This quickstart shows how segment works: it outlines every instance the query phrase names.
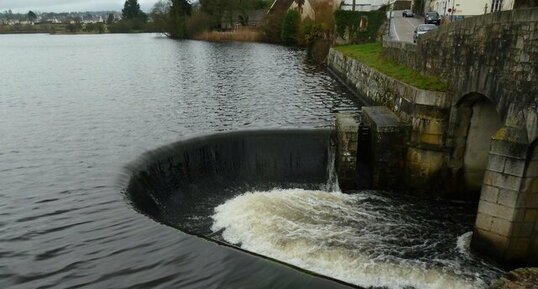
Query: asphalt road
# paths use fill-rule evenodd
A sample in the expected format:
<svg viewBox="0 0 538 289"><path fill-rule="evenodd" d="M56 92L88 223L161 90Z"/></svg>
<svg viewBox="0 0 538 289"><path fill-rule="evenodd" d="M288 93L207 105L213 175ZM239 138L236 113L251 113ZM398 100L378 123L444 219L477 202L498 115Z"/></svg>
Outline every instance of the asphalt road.
<svg viewBox="0 0 538 289"><path fill-rule="evenodd" d="M413 32L416 27L420 24L424 23L424 18L419 16L411 17L402 17L402 11L393 11L393 18L391 22L391 27L390 34L392 39L400 41L413 42Z"/></svg>

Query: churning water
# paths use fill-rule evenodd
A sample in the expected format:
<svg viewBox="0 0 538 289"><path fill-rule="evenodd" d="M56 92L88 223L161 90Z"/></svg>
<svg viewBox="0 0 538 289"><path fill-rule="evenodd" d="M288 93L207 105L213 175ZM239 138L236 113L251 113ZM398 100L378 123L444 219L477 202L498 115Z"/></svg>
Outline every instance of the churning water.
<svg viewBox="0 0 538 289"><path fill-rule="evenodd" d="M365 287L462 289L467 288L483 288L501 272L497 269L474 258L469 252L469 232L473 209L470 204L425 200L386 192L362 191L346 194L338 192L313 191L298 189L275 189L270 191L246 193L227 201L215 209L212 231L220 232L225 240L246 250L269 256L312 271Z"/></svg>
<svg viewBox="0 0 538 289"><path fill-rule="evenodd" d="M414 288L484 288L503 272L472 255L469 250L470 232L477 204L409 196L402 192L362 191L342 193L331 182L334 178L334 155L331 150L330 133L326 130L256 130L213 135L181 141L150 153L134 166L131 180L127 191L136 208L153 219L183 231L211 240L228 244L320 274L363 287Z"/></svg>

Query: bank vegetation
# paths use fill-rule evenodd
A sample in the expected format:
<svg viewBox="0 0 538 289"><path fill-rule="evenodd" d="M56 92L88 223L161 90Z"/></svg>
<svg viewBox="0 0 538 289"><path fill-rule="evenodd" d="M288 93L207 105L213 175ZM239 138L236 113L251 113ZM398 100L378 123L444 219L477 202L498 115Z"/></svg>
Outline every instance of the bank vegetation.
<svg viewBox="0 0 538 289"><path fill-rule="evenodd" d="M175 39L191 39L213 41L267 42L293 46L306 47L313 57L322 61L333 43L366 43L378 40L385 21L385 7L378 11L367 12L334 10L334 6L328 1L316 1L294 0L279 8L271 7L273 0L201 0L193 2L186 0L159 0L147 15L141 10L138 0L126 0L120 16L110 14L104 23L85 23L79 18L69 19L70 23L0 26L0 33L123 33L156 32ZM35 20L37 15L30 11L26 18Z"/></svg>
<svg viewBox="0 0 538 289"><path fill-rule="evenodd" d="M338 46L334 48L341 52L346 56L354 58L386 75L418 88L436 91L442 91L444 92L448 90L448 86L437 77L432 75L422 75L417 71L405 65L396 63L383 57L382 52L382 44L378 42L374 43Z"/></svg>
<svg viewBox="0 0 538 289"><path fill-rule="evenodd" d="M307 8L304 0L298 0L290 1L291 7L278 8L272 7L273 0L201 0L194 5L185 0L162 0L157 2L151 11L150 16L153 21L153 29L175 39L192 39L212 41L232 41L265 42L304 47L308 48L310 55L319 60L323 59L334 42L343 43L359 43L376 41L384 24L385 16L384 8L379 11L368 12L348 11L334 11L334 7L330 1L310 1ZM308 9L309 13L304 12Z"/></svg>

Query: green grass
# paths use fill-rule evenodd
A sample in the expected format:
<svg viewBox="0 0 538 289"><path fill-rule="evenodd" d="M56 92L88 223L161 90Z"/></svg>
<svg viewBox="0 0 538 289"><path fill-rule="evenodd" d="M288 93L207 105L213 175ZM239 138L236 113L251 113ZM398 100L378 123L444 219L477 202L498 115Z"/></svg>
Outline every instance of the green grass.
<svg viewBox="0 0 538 289"><path fill-rule="evenodd" d="M436 76L426 76L407 66L396 63L382 57L382 47L381 43L370 43L366 44L338 46L334 48L345 55L354 58L367 65L391 77L418 88L435 91L440 91L444 92L448 90L448 85L442 82Z"/></svg>

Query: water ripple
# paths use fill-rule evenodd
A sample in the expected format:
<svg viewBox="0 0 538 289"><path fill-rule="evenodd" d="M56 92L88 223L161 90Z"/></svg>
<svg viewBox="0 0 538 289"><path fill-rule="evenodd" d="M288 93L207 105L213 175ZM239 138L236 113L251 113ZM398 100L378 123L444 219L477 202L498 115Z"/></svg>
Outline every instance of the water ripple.
<svg viewBox="0 0 538 289"><path fill-rule="evenodd" d="M248 128L273 127L331 127L337 111L357 112L355 102L349 93L322 70L304 63L304 51L265 44L209 43L193 41L174 41L147 34L135 35L0 35L0 76L0 204L0 287L5 288L175 288L269 288L276 282L283 288L299 288L307 283L313 288L337 288L334 282L315 280L290 269L231 252L227 249L212 245L150 221L138 214L126 204L115 184L123 166L144 152L178 140L186 135ZM280 279L289 281L285 284L278 283Z"/></svg>

